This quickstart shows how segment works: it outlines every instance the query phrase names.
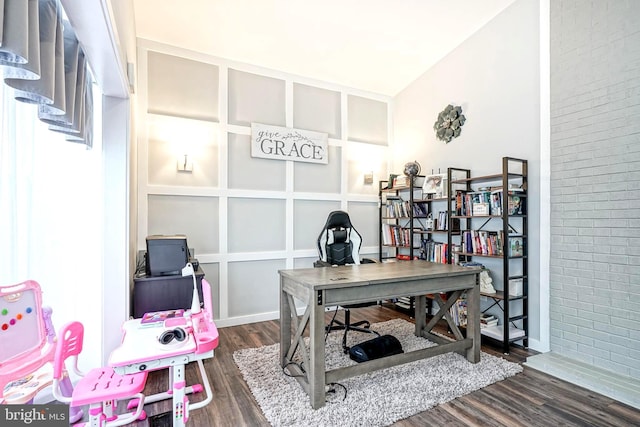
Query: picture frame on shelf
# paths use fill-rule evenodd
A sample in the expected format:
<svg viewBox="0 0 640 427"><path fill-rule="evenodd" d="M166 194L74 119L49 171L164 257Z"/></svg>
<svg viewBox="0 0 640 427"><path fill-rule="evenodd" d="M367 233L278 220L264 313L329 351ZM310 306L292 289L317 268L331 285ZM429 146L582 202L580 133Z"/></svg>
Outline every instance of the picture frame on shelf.
<svg viewBox="0 0 640 427"><path fill-rule="evenodd" d="M519 195L509 194L508 197L508 214L511 215L518 215L523 214L522 207L522 200L520 196Z"/></svg>
<svg viewBox="0 0 640 427"><path fill-rule="evenodd" d="M433 194L433 198L439 198L446 197L447 189L447 178L446 174L434 174L426 176L423 188L424 194Z"/></svg>
<svg viewBox="0 0 640 427"><path fill-rule="evenodd" d="M522 256L524 255L524 251L523 238L521 237L510 237L509 240L509 255L512 256Z"/></svg>

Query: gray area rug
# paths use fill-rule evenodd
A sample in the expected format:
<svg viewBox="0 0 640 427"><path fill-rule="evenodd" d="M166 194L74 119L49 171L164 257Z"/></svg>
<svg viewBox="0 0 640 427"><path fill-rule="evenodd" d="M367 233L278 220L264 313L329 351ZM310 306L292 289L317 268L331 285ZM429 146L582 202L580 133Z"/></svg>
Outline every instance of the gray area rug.
<svg viewBox="0 0 640 427"><path fill-rule="evenodd" d="M384 426L464 395L521 372L523 368L519 365L482 352L479 364L473 364L457 353L450 353L343 380L341 384L346 388L347 392L340 386L334 387L335 391L327 393L327 405L317 410L312 410L308 396L294 378L286 376L279 364L279 344L267 346L236 351L233 357L250 389L268 421L274 426ZM375 324L370 327L382 335L389 334L399 339L405 351L432 346L431 342L414 336L414 324L401 319L396 319ZM334 368L356 364L342 352L341 343L342 331L335 331L330 334L326 344L326 368ZM349 346L371 339L373 335L351 332Z"/></svg>

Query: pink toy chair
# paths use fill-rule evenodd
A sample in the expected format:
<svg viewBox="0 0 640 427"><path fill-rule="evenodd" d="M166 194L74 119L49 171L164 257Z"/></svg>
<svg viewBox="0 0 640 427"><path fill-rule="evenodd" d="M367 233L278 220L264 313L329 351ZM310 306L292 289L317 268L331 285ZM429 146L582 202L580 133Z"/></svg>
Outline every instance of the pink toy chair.
<svg viewBox="0 0 640 427"><path fill-rule="evenodd" d="M42 294L40 286L36 281L29 280L18 284L7 286L0 286L0 340L3 344L0 348L0 404L18 404L31 403L39 391L52 384L53 374L53 364L55 349L55 333L51 319L52 309L42 306ZM63 394L71 396L72 388L68 376L61 384ZM79 420L83 415L81 411L75 410L70 412L71 423Z"/></svg>
<svg viewBox="0 0 640 427"><path fill-rule="evenodd" d="M84 405L89 405L89 426L112 427L121 426L139 420L143 420L147 417L143 409L145 395L142 392L146 384L147 372L143 372L126 375L119 375L111 368L107 367L93 369L85 375L78 368L78 356L82 350L84 330L83 325L79 322L70 322L61 329L58 336L58 344L55 352L53 382L53 394L56 399L65 403L70 403L71 407L78 407ZM73 371L82 377L76 385L70 398L62 395L59 385L64 376L65 361L71 356L73 363ZM137 408L135 412L116 415L117 400L137 398Z"/></svg>

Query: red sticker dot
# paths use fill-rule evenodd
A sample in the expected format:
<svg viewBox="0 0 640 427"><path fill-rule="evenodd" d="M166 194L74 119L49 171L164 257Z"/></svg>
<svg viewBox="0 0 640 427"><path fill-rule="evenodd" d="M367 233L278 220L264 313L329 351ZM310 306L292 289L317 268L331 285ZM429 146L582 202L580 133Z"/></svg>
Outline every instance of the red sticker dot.
<svg viewBox="0 0 640 427"><path fill-rule="evenodd" d="M8 325L6 323L2 325L2 330L6 330L8 329Z"/></svg>

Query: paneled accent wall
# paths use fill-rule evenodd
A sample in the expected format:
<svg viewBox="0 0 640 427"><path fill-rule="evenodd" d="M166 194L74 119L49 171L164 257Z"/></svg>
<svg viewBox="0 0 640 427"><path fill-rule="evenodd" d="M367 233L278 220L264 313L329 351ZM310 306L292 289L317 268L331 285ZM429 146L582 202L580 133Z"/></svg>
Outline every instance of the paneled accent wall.
<svg viewBox="0 0 640 427"><path fill-rule="evenodd" d="M213 288L213 304L218 325L223 326L278 318L278 269L310 267L317 257L316 240L330 210L347 210L363 237L363 255L376 256L378 240L377 181L389 177L391 107L389 97L365 92L187 51L139 39L138 44L138 222L138 249L145 249L145 236L155 234L185 234ZM252 122L328 133L329 140L329 161L327 165L255 158L250 155L250 126ZM177 171L177 164L186 156L192 172ZM374 173L374 184L364 185L364 173Z"/></svg>
<svg viewBox="0 0 640 427"><path fill-rule="evenodd" d="M611 0L593 1L551 1L551 219L552 225L550 289L551 349L560 355L640 380L640 215L640 70L640 2Z"/></svg>

